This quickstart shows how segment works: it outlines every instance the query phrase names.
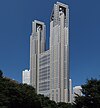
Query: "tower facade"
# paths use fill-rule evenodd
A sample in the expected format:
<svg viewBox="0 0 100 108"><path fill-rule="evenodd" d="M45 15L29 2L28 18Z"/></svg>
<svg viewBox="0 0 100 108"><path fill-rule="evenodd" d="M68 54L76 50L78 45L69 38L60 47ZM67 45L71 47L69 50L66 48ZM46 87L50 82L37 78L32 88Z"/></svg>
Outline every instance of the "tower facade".
<svg viewBox="0 0 100 108"><path fill-rule="evenodd" d="M33 22L32 23L32 33L30 37L30 82L33 87L37 90L39 85L38 86L39 82L39 58L40 54L44 52L45 50L45 35L46 31L45 33L45 27L46 27L44 23L36 20Z"/></svg>
<svg viewBox="0 0 100 108"><path fill-rule="evenodd" d="M62 4L64 3L57 2L54 6L51 14L50 21L50 49L47 51L45 51L45 36L46 38L45 28L46 28L44 23L36 20L33 23L32 29L32 33L30 39L30 80L31 84L36 90L38 94L43 94L46 96L50 97L50 99L55 101L58 102L68 102L70 101L69 82L69 10L68 5Z"/></svg>
<svg viewBox="0 0 100 108"><path fill-rule="evenodd" d="M69 12L68 5L63 4L59 2L58 1L55 5L54 3L54 7L52 11L50 22L50 99L54 100L58 102L68 102L69 100Z"/></svg>

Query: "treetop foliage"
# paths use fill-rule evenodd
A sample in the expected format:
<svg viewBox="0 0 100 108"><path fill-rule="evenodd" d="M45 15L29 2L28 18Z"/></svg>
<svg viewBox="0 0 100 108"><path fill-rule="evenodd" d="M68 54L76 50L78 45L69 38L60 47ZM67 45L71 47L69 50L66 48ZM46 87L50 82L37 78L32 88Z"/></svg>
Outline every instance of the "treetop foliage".
<svg viewBox="0 0 100 108"><path fill-rule="evenodd" d="M82 85L82 93L83 95L82 96L78 96L76 97L75 104L76 108L100 108L100 80L95 79L91 78L90 80L87 80L86 84Z"/></svg>
<svg viewBox="0 0 100 108"><path fill-rule="evenodd" d="M49 98L47 97L43 97L45 96L40 94L38 95L37 96L35 89L33 87L26 84L22 84L17 82L18 81L12 80L3 76L3 72L1 70L0 72L0 108L100 108L100 80L95 79L91 78L90 80L87 80L86 84L82 85L82 96L77 95L73 104L61 102L57 103L53 101L49 100Z"/></svg>
<svg viewBox="0 0 100 108"><path fill-rule="evenodd" d="M66 107L62 107L63 104L58 107L57 103L53 101L49 100L49 98L47 97L43 97L45 96L40 94L38 95L37 96L35 89L33 87L26 84L21 84L20 82L20 84L14 80L8 79L10 78L3 77L3 73L1 71L0 74L1 75L0 78L0 108L68 108Z"/></svg>

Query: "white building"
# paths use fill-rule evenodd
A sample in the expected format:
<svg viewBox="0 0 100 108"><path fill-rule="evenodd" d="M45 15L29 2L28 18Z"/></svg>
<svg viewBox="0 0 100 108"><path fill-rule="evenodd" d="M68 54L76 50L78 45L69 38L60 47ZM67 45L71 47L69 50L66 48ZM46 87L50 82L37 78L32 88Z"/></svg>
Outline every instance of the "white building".
<svg viewBox="0 0 100 108"><path fill-rule="evenodd" d="M74 87L73 88L73 102L75 99L75 97L80 96L82 96L82 87L80 86L76 86Z"/></svg>
<svg viewBox="0 0 100 108"><path fill-rule="evenodd" d="M46 96L50 97L50 99L55 101L58 102L70 102L70 98L69 79L70 78L69 71L69 10L68 5L58 2L54 5L52 12L50 20L50 49L47 51L45 51L46 29L46 27L44 23L36 20L32 23L32 33L30 39L30 68L31 84L36 90L38 94L43 94Z"/></svg>
<svg viewBox="0 0 100 108"><path fill-rule="evenodd" d="M22 72L22 82L23 84L27 84L30 85L30 70L26 70Z"/></svg>

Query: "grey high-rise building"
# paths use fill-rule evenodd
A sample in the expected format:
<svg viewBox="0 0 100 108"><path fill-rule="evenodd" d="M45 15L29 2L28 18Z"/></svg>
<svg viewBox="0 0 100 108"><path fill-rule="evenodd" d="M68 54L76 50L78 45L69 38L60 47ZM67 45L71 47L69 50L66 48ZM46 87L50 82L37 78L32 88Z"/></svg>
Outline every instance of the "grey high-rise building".
<svg viewBox="0 0 100 108"><path fill-rule="evenodd" d="M35 20L32 24L32 33L30 37L30 81L31 85L35 88L38 94L44 94L44 95L49 97L50 91L49 92L50 88L50 57L49 50L47 51L45 51L46 47L45 49L46 32L45 28L46 28L45 24L42 22Z"/></svg>
<svg viewBox="0 0 100 108"><path fill-rule="evenodd" d="M69 10L68 5L58 2L54 5L51 15L50 20L50 49L47 51L45 51L46 35L46 27L44 23L39 21L34 20L32 27L32 33L30 39L30 75L31 81L30 79L31 84L36 90L38 94L44 94L44 95L49 97L50 99L55 101L58 102L69 102L70 100L69 81L70 76L69 73Z"/></svg>
<svg viewBox="0 0 100 108"><path fill-rule="evenodd" d="M68 5L63 4L59 2L58 1L55 5L54 3L54 7L52 11L50 25L50 76L51 74L50 83L51 83L50 88L50 98L59 102L59 101L64 102L68 102L69 100L69 12Z"/></svg>

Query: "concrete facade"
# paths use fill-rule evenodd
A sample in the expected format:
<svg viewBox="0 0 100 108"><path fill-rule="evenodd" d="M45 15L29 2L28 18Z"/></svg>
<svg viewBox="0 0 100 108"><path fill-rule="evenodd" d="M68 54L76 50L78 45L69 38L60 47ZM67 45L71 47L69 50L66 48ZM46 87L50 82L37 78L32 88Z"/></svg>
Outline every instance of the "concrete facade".
<svg viewBox="0 0 100 108"><path fill-rule="evenodd" d="M36 20L33 23L32 30L32 34L30 38L30 66L31 84L36 90L38 94L43 94L46 96L50 97L50 99L55 101L58 102L70 102L70 98L69 81L70 76L69 73L70 73L69 70L69 10L68 5L58 2L55 4L51 14L50 23L50 49L47 51L45 51L45 40L46 36L45 29L46 27L44 23Z"/></svg>
<svg viewBox="0 0 100 108"><path fill-rule="evenodd" d="M30 37L30 74L31 78L30 76L30 82L32 86L36 89L36 90L38 94L39 82L39 58L40 54L44 52L45 50L45 34L46 32L45 27L46 27L44 23L36 20L33 22L32 23L32 33Z"/></svg>
<svg viewBox="0 0 100 108"><path fill-rule="evenodd" d="M58 102L69 102L69 96L70 98L69 93L69 12L68 5L63 4L59 2L57 2L54 6L51 16L50 27L50 71L51 79L50 77L51 82L50 89L50 99L54 100Z"/></svg>
<svg viewBox="0 0 100 108"><path fill-rule="evenodd" d="M39 87L38 92L40 94L44 94L44 96L50 97L50 54L49 49L48 51L44 51L46 52L40 54L39 61L39 86L38 89Z"/></svg>

